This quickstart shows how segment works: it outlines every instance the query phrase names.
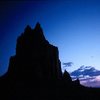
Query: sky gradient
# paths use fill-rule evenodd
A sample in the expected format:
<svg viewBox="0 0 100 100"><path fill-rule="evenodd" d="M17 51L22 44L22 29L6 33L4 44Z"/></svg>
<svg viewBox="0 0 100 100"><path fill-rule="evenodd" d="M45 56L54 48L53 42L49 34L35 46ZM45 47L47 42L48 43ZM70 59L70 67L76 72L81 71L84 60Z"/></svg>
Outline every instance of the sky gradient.
<svg viewBox="0 0 100 100"><path fill-rule="evenodd" d="M30 25L33 29L37 22L40 22L44 32L44 34L47 40L52 44L58 47L59 51L59 56L62 63L71 62L73 62L73 66L69 68L65 68L62 64L62 70L66 69L70 72L80 67L81 65L92 66L100 70L100 4L99 0L42 0L38 0L30 1L32 0L26 1L28 0L22 1L17 1L13 0L15 1L0 1L0 75L6 71L7 71L10 56L15 54L16 42L17 37L23 32L26 26L26 25Z"/></svg>

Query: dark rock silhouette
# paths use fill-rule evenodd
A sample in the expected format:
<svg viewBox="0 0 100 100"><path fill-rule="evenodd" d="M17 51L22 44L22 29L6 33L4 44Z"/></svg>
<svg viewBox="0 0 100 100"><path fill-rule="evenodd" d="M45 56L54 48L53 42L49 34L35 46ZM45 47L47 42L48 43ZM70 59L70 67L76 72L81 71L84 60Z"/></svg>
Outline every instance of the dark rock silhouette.
<svg viewBox="0 0 100 100"><path fill-rule="evenodd" d="M67 84L69 84L70 83L71 85L72 81L72 80L68 72L65 70L63 74L63 81Z"/></svg>
<svg viewBox="0 0 100 100"><path fill-rule="evenodd" d="M12 99L12 95L17 98L17 97L21 97L25 98L24 96L32 97L30 96L34 94L32 93L37 91L37 90L41 91L42 89L39 88L44 88L51 86L52 84L56 84L57 81L62 79L62 75L60 63L59 56L58 48L50 44L49 43L45 38L43 34L43 31L39 23L37 23L34 29L30 29L32 28L29 26L26 27L24 31L25 32L20 35L17 40L16 51L16 55L12 56L10 59L8 72L3 76L1 80L6 84L7 82L9 90L8 88L9 94ZM29 92L28 94L27 96L27 92ZM44 90L46 91L45 89Z"/></svg>
<svg viewBox="0 0 100 100"><path fill-rule="evenodd" d="M24 33L22 35L18 37L17 42L16 51L16 55L12 57L11 56L9 67L8 73L12 73L14 74L10 76L12 76L22 80L25 77L25 80L27 80L26 78L28 78L30 80L29 78L32 78L40 80L53 80L61 78L62 75L61 70L60 61L58 55L58 48L50 44L49 43L45 38L43 34L43 32L41 28L39 23L38 22L35 28L36 29L31 29L28 25L25 29Z"/></svg>
<svg viewBox="0 0 100 100"><path fill-rule="evenodd" d="M68 72L66 71L62 74L60 61L59 59L59 55L58 48L50 44L49 43L45 38L43 34L43 31L39 23L37 23L34 29L30 29L32 28L29 26L27 26L22 34L18 37L16 47L16 55L12 56L11 57L9 63L9 68L7 73L0 78L0 91L2 91L2 93L0 96L4 98L4 99L17 100L46 100L50 99L65 100L74 98L77 99L80 97L84 97L84 99L89 98L94 96L94 97L98 94L100 90L95 89L87 88L81 85L80 84L79 80L73 81L72 80Z"/></svg>

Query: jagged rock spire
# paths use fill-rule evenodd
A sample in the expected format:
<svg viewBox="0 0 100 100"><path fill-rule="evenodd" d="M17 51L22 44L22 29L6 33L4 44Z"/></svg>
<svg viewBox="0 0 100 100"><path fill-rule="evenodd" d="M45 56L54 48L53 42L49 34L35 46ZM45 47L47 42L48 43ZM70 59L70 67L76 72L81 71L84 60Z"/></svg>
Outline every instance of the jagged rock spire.
<svg viewBox="0 0 100 100"><path fill-rule="evenodd" d="M63 76L63 80L66 82L72 82L72 80L69 73L65 70Z"/></svg>
<svg viewBox="0 0 100 100"><path fill-rule="evenodd" d="M44 33L43 35L43 31L39 23L40 22L38 22L33 30L28 24L24 30L23 34L20 35L17 40L16 53L20 55L24 53L26 54L25 50L29 50L28 49L32 50L33 45L35 49L36 46L40 46L43 45L48 44L48 42L45 38ZM22 48L24 49L21 49Z"/></svg>
<svg viewBox="0 0 100 100"><path fill-rule="evenodd" d="M28 24L25 29L25 31L31 30L31 28Z"/></svg>
<svg viewBox="0 0 100 100"><path fill-rule="evenodd" d="M41 28L41 26L39 22L37 22L35 28L38 29L36 28Z"/></svg>
<svg viewBox="0 0 100 100"><path fill-rule="evenodd" d="M16 77L17 75L18 79L22 77L21 76L23 77L24 74L25 77L27 72L28 73L27 77L34 77L36 79L40 79L49 80L61 78L61 73L62 75L61 70L60 61L59 59L58 48L50 44L49 43L45 38L43 32L43 31L39 23L37 23L34 29L31 29L31 27L29 25L25 28L24 33L19 36L17 40L16 50L16 54L14 59L13 57L14 61L16 70L15 69ZM11 69L12 65L10 65L10 66ZM11 64L13 62L9 63ZM22 74L23 72L23 75Z"/></svg>
<svg viewBox="0 0 100 100"><path fill-rule="evenodd" d="M34 29L34 33L35 37L38 37L39 39L46 40L44 35L43 32L43 31L39 22L38 21Z"/></svg>

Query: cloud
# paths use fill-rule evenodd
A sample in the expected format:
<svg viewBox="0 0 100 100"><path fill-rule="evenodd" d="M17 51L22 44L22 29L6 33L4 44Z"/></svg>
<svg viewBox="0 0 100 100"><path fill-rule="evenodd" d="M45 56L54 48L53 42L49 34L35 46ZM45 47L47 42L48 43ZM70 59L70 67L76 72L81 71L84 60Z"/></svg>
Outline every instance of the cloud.
<svg viewBox="0 0 100 100"><path fill-rule="evenodd" d="M96 76L83 76L79 77L81 76L78 77L80 81L81 84L88 87L100 87L100 75ZM77 79L77 77L76 76L72 76L73 81Z"/></svg>
<svg viewBox="0 0 100 100"><path fill-rule="evenodd" d="M79 77L80 75L87 76L87 75L90 76L96 76L100 75L100 71L94 68L95 67L87 66L81 66L81 67L71 73L71 76L75 76Z"/></svg>
<svg viewBox="0 0 100 100"><path fill-rule="evenodd" d="M66 62L68 63L63 63L64 67L71 67L73 64L73 62Z"/></svg>
<svg viewBox="0 0 100 100"><path fill-rule="evenodd" d="M100 75L96 76L93 76L95 77L88 79L88 78L84 80L80 80L80 83L85 86L92 87L100 87Z"/></svg>
<svg viewBox="0 0 100 100"><path fill-rule="evenodd" d="M95 67L87 66L81 66L80 68L74 71L70 74L72 78L72 80L77 80L75 79L79 78L81 84L85 86L92 87L100 87L100 71L94 68Z"/></svg>
<svg viewBox="0 0 100 100"><path fill-rule="evenodd" d="M95 80L100 81L100 75L98 75L95 79Z"/></svg>

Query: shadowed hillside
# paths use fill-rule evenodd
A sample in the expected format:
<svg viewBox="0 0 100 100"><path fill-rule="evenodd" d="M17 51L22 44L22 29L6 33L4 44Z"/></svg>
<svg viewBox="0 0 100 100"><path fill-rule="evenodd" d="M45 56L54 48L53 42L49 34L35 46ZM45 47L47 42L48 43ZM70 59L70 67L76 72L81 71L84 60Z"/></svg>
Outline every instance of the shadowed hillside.
<svg viewBox="0 0 100 100"><path fill-rule="evenodd" d="M54 99L61 100L66 100L71 99L74 97L75 99L82 98L86 99L89 98L97 97L100 92L100 89L97 89L87 88L81 85L78 79L76 81L72 81L72 80L68 72L66 71L63 73L62 74L61 68L61 64L60 64L58 48L50 44L49 43L45 38L43 34L43 31L39 23L37 23L34 29L30 29L32 28L29 26L27 26L22 34L18 37L16 47L16 55L12 56L11 57L9 63L9 67L8 71L5 75L0 78L0 91L2 92L0 96L4 98L5 99L6 98L10 100L50 100Z"/></svg>

